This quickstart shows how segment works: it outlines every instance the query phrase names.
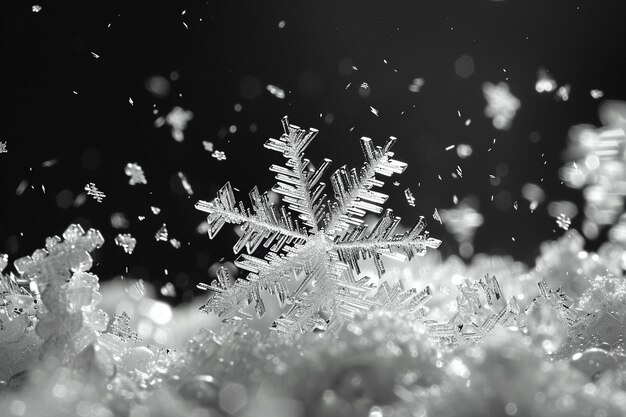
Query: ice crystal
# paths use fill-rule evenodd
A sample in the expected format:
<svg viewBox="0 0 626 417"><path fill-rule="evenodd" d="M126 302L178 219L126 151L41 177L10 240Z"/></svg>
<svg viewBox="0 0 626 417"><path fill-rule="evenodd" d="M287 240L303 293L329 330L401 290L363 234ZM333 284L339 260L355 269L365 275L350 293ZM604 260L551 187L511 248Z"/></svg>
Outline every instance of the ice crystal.
<svg viewBox="0 0 626 417"><path fill-rule="evenodd" d="M131 236L133 235L127 234L118 234L115 238L116 245L122 247L124 251L128 254L132 254L136 245L137 240Z"/></svg>
<svg viewBox="0 0 626 417"><path fill-rule="evenodd" d="M283 99L286 97L285 92L284 90L274 85L271 85L271 84L266 86L267 91L274 96L279 99Z"/></svg>
<svg viewBox="0 0 626 417"><path fill-rule="evenodd" d="M8 153L7 147L7 143L5 140L4 142L0 141L0 153Z"/></svg>
<svg viewBox="0 0 626 417"><path fill-rule="evenodd" d="M509 87L506 83L501 82L497 85L486 83L482 85L483 93L487 103L485 110L485 115L492 119L493 126L497 129L502 130L506 130L510 128L512 121L521 105L520 101L510 92Z"/></svg>
<svg viewBox="0 0 626 417"><path fill-rule="evenodd" d="M189 121L193 119L193 112L184 109L180 107L176 106L171 110L165 118L161 117L155 122L155 126L159 127L166 123L171 127L171 133L172 137L178 142L182 142L184 139L184 132L188 125Z"/></svg>
<svg viewBox="0 0 626 417"><path fill-rule="evenodd" d="M103 192L98 189L94 183L88 183L84 188L88 195L92 196L95 200L101 203L102 201L106 196Z"/></svg>
<svg viewBox="0 0 626 417"><path fill-rule="evenodd" d="M181 172L177 172L179 173L177 174L180 180L183 187L187 193L189 195L193 195L193 190L187 179L187 178L184 173Z"/></svg>
<svg viewBox="0 0 626 417"><path fill-rule="evenodd" d="M143 170L137 163L127 163L125 167L125 173L129 178L129 185L142 184L148 184Z"/></svg>
<svg viewBox="0 0 626 417"><path fill-rule="evenodd" d="M565 230L568 230L571 224L571 220L568 216L564 215L566 214L560 213L556 220L557 225L561 228Z"/></svg>
<svg viewBox="0 0 626 417"><path fill-rule="evenodd" d="M218 160L219 161L227 160L225 152L217 150L216 150L212 153L212 157Z"/></svg>
<svg viewBox="0 0 626 417"><path fill-rule="evenodd" d="M548 93L553 91L556 89L557 85L556 81L551 77L545 69L540 69L538 72L538 77L537 81L535 85L535 90L539 93Z"/></svg>
<svg viewBox="0 0 626 417"><path fill-rule="evenodd" d="M276 174L277 183L271 191L283 196L281 206L270 204L268 192L261 194L255 186L249 193L253 208L246 208L242 202L237 203L230 183L226 183L213 201L198 201L195 208L208 213L208 237L213 238L226 223L241 225L242 235L233 248L236 254L246 248L248 253L240 255L234 264L249 273L246 278L231 283L226 268L219 268L217 280L208 285L202 283L201 288L217 292L201 309L214 312L228 322L252 318L244 309L252 302L258 317L264 316L266 309L260 292L265 291L277 295L280 305L291 304L287 311L274 321L272 329L287 335L316 329L335 330L359 311L366 311L379 305L389 308L388 301L400 306L406 301L413 309L423 301L415 292L403 292L383 298L386 287L380 287L377 298L370 295L374 287L367 277L359 278L359 260L371 258L379 275L385 272L382 255L398 259L410 259L415 255L423 255L428 247L437 248L441 242L428 236L423 217L405 233L393 234L401 220L388 208L374 227L369 228L362 219L367 212L381 213L388 196L372 189L381 187L384 182L376 178L376 174L387 176L403 172L407 165L392 158L390 149L397 139L391 137L384 147L375 147L369 137L360 138L366 161L361 169L342 167L330 175L335 198L331 201L324 192L326 184L320 181L332 161L325 158L316 170L312 168L309 160L304 158L304 152L319 131L313 129L305 130L289 124L287 117L282 119L284 134L278 139L269 138L264 147L281 153L287 160L285 166L273 165L269 169ZM261 245L269 251L263 258L252 255ZM291 284L292 277L300 281L295 290ZM415 304L407 300L417 298L421 300Z"/></svg>
<svg viewBox="0 0 626 417"><path fill-rule="evenodd" d="M404 192L407 202L411 207L415 207L415 198L412 193L410 189L411 188L407 188Z"/></svg>
<svg viewBox="0 0 626 417"><path fill-rule="evenodd" d="M163 223L161 228L159 229L155 235L155 239L158 241L168 241L168 232L167 227L165 223Z"/></svg>

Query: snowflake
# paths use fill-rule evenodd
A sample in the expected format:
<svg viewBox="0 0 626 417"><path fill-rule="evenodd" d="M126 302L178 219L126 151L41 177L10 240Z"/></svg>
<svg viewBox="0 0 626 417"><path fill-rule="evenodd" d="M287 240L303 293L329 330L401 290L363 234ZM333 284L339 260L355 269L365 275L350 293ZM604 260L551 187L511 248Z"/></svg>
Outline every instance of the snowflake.
<svg viewBox="0 0 626 417"><path fill-rule="evenodd" d="M561 228L565 230L568 230L571 224L571 220L568 216L564 215L566 214L560 213L556 220L557 225Z"/></svg>
<svg viewBox="0 0 626 417"><path fill-rule="evenodd" d="M98 189L94 183L88 183L84 188L88 195L92 196L95 200L101 203L102 201L106 196L102 191L98 190Z"/></svg>
<svg viewBox="0 0 626 417"><path fill-rule="evenodd" d="M418 292L414 289L407 291L397 286L391 289L381 285L373 297L375 286L368 277L357 278L360 271L359 260L371 258L380 277L385 271L382 255L402 260L425 254L427 248L437 248L441 242L428 236L423 217L412 227L403 233L394 233L401 220L389 208L372 228L368 227L362 219L367 212L381 213L388 196L374 189L385 184L375 174L387 176L402 173L408 165L393 158L390 149L397 139L391 137L384 147L375 147L369 137L360 138L366 161L361 169L342 167L330 175L335 199L330 201L324 193L325 185L320 179L333 161L326 159L314 170L303 154L318 132L314 129L305 130L290 124L286 116L282 121L285 133L278 139L269 139L264 147L281 153L287 160L285 166L271 165L270 171L275 172L277 181L272 191L283 196L281 206L270 204L268 192L261 194L255 186L250 192L251 209L236 201L231 184L226 182L213 201L199 201L195 208L208 213L208 234L211 239L228 223L241 225L242 235L233 248L236 254L246 248L248 254L243 254L234 262L238 268L249 272L246 278L231 282L228 270L223 267L218 270L217 277L210 285L200 283L199 288L216 292L202 307L203 311L216 313L225 322L235 322L253 317L244 310L252 302L257 316L262 317L267 311L260 291L266 291L277 296L281 306L290 305L287 311L275 320L271 328L281 334L290 335L315 329L335 331L358 312L373 309L401 309L413 315L420 315L422 305L430 296L430 288ZM253 255L261 245L268 250L263 259ZM292 286L292 277L301 282Z"/></svg>
<svg viewBox="0 0 626 417"><path fill-rule="evenodd" d="M222 151L216 150L212 153L212 157L220 161L226 160L226 154Z"/></svg>
<svg viewBox="0 0 626 417"><path fill-rule="evenodd" d="M492 119L493 126L497 129L502 130L509 129L517 111L521 106L519 99L512 95L507 84L501 81L498 85L488 83L484 83L482 87L484 96L487 102L487 106L485 109L485 115Z"/></svg>
<svg viewBox="0 0 626 417"><path fill-rule="evenodd" d="M122 247L124 251L128 254L132 254L136 245L137 240L131 236L133 235L127 234L118 234L115 238L116 245Z"/></svg>
<svg viewBox="0 0 626 417"><path fill-rule="evenodd" d="M148 184L143 170L137 163L127 163L124 170L126 175L130 177L129 182L130 185L141 184Z"/></svg>

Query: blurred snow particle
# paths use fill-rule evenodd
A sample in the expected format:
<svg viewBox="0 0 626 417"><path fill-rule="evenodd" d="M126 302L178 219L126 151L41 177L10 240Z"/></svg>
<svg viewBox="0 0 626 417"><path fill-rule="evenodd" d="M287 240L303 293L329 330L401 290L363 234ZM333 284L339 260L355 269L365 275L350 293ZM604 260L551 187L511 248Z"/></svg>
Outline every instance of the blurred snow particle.
<svg viewBox="0 0 626 417"><path fill-rule="evenodd" d="M158 241L168 241L168 231L165 223L163 223L161 228L159 229L155 235L155 239Z"/></svg>
<svg viewBox="0 0 626 417"><path fill-rule="evenodd" d="M493 126L497 129L502 130L509 129L517 111L521 106L519 99L512 95L507 84L501 81L497 86L488 82L483 84L482 88L484 96L487 102L487 106L484 111L486 116L492 119Z"/></svg>
<svg viewBox="0 0 626 417"><path fill-rule="evenodd" d="M88 183L84 188L85 191L87 191L87 195L93 196L92 197L101 204L106 195L101 191L99 190L98 189L94 183Z"/></svg>
<svg viewBox="0 0 626 417"><path fill-rule="evenodd" d="M604 92L602 90L594 89L590 91L590 94L593 99L598 99L603 97L604 96Z"/></svg>
<svg viewBox="0 0 626 417"><path fill-rule="evenodd" d="M547 210L549 215L554 218L558 218L560 216L565 216L570 218L574 218L578 214L578 210L575 204L569 201L555 201L549 203Z"/></svg>
<svg viewBox="0 0 626 417"><path fill-rule="evenodd" d="M529 183L523 185L521 191L522 195L530 204L530 210L534 211L539 204L543 202L545 198L545 194L542 188L535 184Z"/></svg>
<svg viewBox="0 0 626 417"><path fill-rule="evenodd" d="M93 52L91 52L92 56L96 59L99 59L100 57L99 55Z"/></svg>
<svg viewBox="0 0 626 417"><path fill-rule="evenodd" d="M569 96L571 89L571 85L567 84L560 87L559 88L556 93L556 97L562 101L567 101L569 100Z"/></svg>
<svg viewBox="0 0 626 417"><path fill-rule="evenodd" d="M541 68L538 72L537 80L535 86L535 90L539 93L548 93L553 91L556 89L557 85L556 81L549 75L545 69Z"/></svg>
<svg viewBox="0 0 626 417"><path fill-rule="evenodd" d="M207 221L202 221L197 227L196 229L197 233L201 234L205 234L208 233L209 229L209 225Z"/></svg>
<svg viewBox="0 0 626 417"><path fill-rule="evenodd" d="M179 249L181 246L181 242L176 239L173 238L169 240L169 241L172 247L176 248L174 249Z"/></svg>
<svg viewBox="0 0 626 417"><path fill-rule="evenodd" d="M167 282L160 290L160 291L163 296L170 297L175 297L176 295L176 290L174 286L171 282Z"/></svg>
<svg viewBox="0 0 626 417"><path fill-rule="evenodd" d="M277 98L279 99L283 99L285 98L285 94L284 90L276 86L270 84L266 86L267 91L269 92Z"/></svg>
<svg viewBox="0 0 626 417"><path fill-rule="evenodd" d="M129 96L129 100L128 100L130 105L133 106L134 106L134 102L132 98L130 97Z"/></svg>
<svg viewBox="0 0 626 417"><path fill-rule="evenodd" d="M221 151L217 150L216 150L212 153L212 157L218 160L218 161L222 161L227 159L225 153Z"/></svg>
<svg viewBox="0 0 626 417"><path fill-rule="evenodd" d="M115 237L115 241L116 245L122 247L127 254L132 254L136 245L136 239L131 236L133 235L127 234L119 234Z"/></svg>
<svg viewBox="0 0 626 417"><path fill-rule="evenodd" d="M145 89L157 97L163 98L169 95L170 91L170 86L169 82L165 77L157 75L147 78L145 82Z"/></svg>
<svg viewBox="0 0 626 417"><path fill-rule="evenodd" d="M278 24L278 28L281 29L285 28L286 24L285 20L281 20Z"/></svg>
<svg viewBox="0 0 626 417"><path fill-rule="evenodd" d="M113 228L118 229L125 229L129 227L129 222L125 216L125 214L121 212L116 212L110 215L110 221Z"/></svg>
<svg viewBox="0 0 626 417"><path fill-rule="evenodd" d="M130 177L129 180L129 185L144 184L148 184L143 170L137 163L130 163L130 162L126 164L124 171L126 175Z"/></svg>
<svg viewBox="0 0 626 417"><path fill-rule="evenodd" d="M193 113L180 107L175 106L168 114L165 118L159 117L155 122L155 127L160 127L166 124L170 125L172 138L179 142L184 141L184 131L187 127L188 122L193 119Z"/></svg>
<svg viewBox="0 0 626 417"><path fill-rule="evenodd" d="M161 209L157 207L153 206L151 206L151 211L152 211L154 215L158 215L161 211Z"/></svg>
<svg viewBox="0 0 626 417"><path fill-rule="evenodd" d="M470 145L466 144L459 144L456 149L457 155L461 158L466 158L472 155L473 151L473 149Z"/></svg>
<svg viewBox="0 0 626 417"><path fill-rule="evenodd" d="M1 142L0 140L0 153L8 153L7 146L7 141Z"/></svg>
<svg viewBox="0 0 626 417"><path fill-rule="evenodd" d="M21 195L22 195L28 186L28 181L26 180L22 180L16 189L16 195L20 196Z"/></svg>
<svg viewBox="0 0 626 417"><path fill-rule="evenodd" d="M39 13L42 9L43 8L39 5L33 5L32 8L32 12L35 13Z"/></svg>
<svg viewBox="0 0 626 417"><path fill-rule="evenodd" d="M190 185L184 173L180 172L178 172L178 176L184 188L188 195L193 195L193 190Z"/></svg>
<svg viewBox="0 0 626 417"><path fill-rule="evenodd" d="M57 159L50 159L52 160L47 160L43 162L42 162L41 166L45 168L51 167L55 165L59 162Z"/></svg>
<svg viewBox="0 0 626 417"><path fill-rule="evenodd" d="M412 84L410 84L408 88L410 92L417 93L419 92L421 88L424 84L425 83L423 78L415 78L414 80L413 78Z"/></svg>
<svg viewBox="0 0 626 417"><path fill-rule="evenodd" d="M205 151L212 152L213 152L214 148L214 144L211 142L207 141L203 141L202 143L205 150Z"/></svg>
<svg viewBox="0 0 626 417"><path fill-rule="evenodd" d="M455 70L456 75L462 78L467 78L471 76L474 72L474 61L472 57L467 55L462 55L456 60L454 64Z"/></svg>

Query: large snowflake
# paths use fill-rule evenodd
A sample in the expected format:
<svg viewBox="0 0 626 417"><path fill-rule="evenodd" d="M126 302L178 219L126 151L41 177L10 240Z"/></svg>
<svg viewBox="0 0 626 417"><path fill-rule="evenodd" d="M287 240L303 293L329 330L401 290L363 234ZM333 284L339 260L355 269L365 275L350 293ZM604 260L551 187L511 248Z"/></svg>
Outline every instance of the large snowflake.
<svg viewBox="0 0 626 417"><path fill-rule="evenodd" d="M243 233L233 249L236 254L246 249L234 263L249 274L232 284L228 271L221 267L216 281L198 287L216 292L201 308L207 312L214 312L226 322L253 318L244 309L252 303L259 318L267 312L261 293L266 291L277 296L281 306L290 305L286 312L273 322L272 328L282 334L291 334L313 330L335 330L358 312L378 308L421 316L423 304L430 298L430 289L405 291L399 283L393 286L384 283L377 287L369 277L360 277L359 261L371 258L380 277L385 271L382 256L405 260L425 253L427 248L437 248L441 242L429 237L423 216L405 233L394 233L401 220L388 208L373 227L364 224L363 217L368 212L381 214L388 195L375 190L385 183L376 178L377 174L388 177L404 172L408 164L394 159L390 150L397 138L391 137L383 147L375 147L370 138L362 137L360 142L366 161L360 170L343 166L330 175L334 198L329 198L324 192L326 184L320 181L332 161L326 158L315 170L303 154L318 132L314 129L305 130L291 124L283 117L284 134L278 139L269 138L264 147L281 153L286 159L285 166L273 165L269 169L276 174L277 183L271 190L282 196L282 206L271 204L267 191L261 194L255 186L250 192L251 209L236 201L231 183L226 183L213 201L198 201L195 208L208 213L208 234L211 239L228 223L240 225ZM261 246L266 253L263 257L254 256Z"/></svg>

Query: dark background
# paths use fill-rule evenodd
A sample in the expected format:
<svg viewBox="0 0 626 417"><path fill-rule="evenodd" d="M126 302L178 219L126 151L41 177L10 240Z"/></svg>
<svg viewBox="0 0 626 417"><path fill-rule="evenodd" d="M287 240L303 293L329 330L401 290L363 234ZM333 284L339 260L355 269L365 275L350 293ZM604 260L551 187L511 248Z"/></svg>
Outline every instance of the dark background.
<svg viewBox="0 0 626 417"><path fill-rule="evenodd" d="M280 117L288 113L293 124L322 130L307 153L314 162L325 156L333 158L335 168L345 163L354 166L362 162L358 139L365 134L381 145L390 134L399 137L395 155L410 165L396 188L388 181L389 205L409 223L421 213L428 218L432 235L443 239L442 254L456 253L456 243L432 217L433 210L452 207L452 197L477 196L485 222L475 237L476 252L505 253L532 264L541 242L562 235L543 203L532 215L520 191L525 182L541 184L549 201L566 199L581 203L580 192L563 187L557 174L569 127L579 123L598 124L598 101L590 98L590 89L604 90L606 99L626 99L626 63L623 59L626 32L623 28L626 6L623 1L470 0L450 1L279 1L137 2L128 0L99 2L36 1L2 9L1 48L2 118L0 140L7 142L8 153L0 154L1 180L0 250L15 259L43 246L45 237L60 233L72 222L100 229L108 243L97 253L95 272L103 279L128 274L160 285L171 280L182 297L190 297L196 282L209 280L208 268L223 257L233 259L231 246L237 236L226 230L213 242L195 231L204 216L192 207L198 199L210 199L225 181L230 180L244 198L253 184L267 190L274 182L266 167L281 160L278 155L261 147L267 138L281 135ZM522 105L509 131L496 131L484 114L483 83L506 81ZM167 114L176 105L195 113L182 143L175 142L167 127L155 128L156 117ZM540 67L546 67L560 85L571 83L570 100L564 103L533 89ZM91 181L108 195L100 205L89 197L83 206L63 208ZM148 185L130 186L123 169L127 162L138 162L146 173ZM129 232L139 240L134 254L126 255L112 241L119 232ZM158 98L145 87L147 79L160 75L169 81L170 93ZM472 57L475 71L466 79L457 75L454 64L463 54ZM171 236L183 242L180 250L153 238L164 221ZM447 145L470 143L475 153L462 161ZM125 231L112 228L110 215L122 211L131 223ZM202 141L212 141L228 158L219 162L203 149ZM188 197L176 174L184 171L196 194ZM266 90L268 83L284 88L287 97L281 101ZM408 91L408 85L419 76L426 81L419 94ZM402 195L409 186L417 199L417 208L410 208ZM366 81L371 95L361 98L358 87ZM463 168L463 179L452 179L458 163ZM15 190L24 179L29 187L19 196ZM497 187L490 184L489 173L502 179ZM150 212L151 204L163 210L157 217ZM58 160L54 166L42 167L43 161ZM32 4L42 5L40 13L32 13ZM370 105L379 110L379 118L370 112ZM572 226L580 225L580 214Z"/></svg>

